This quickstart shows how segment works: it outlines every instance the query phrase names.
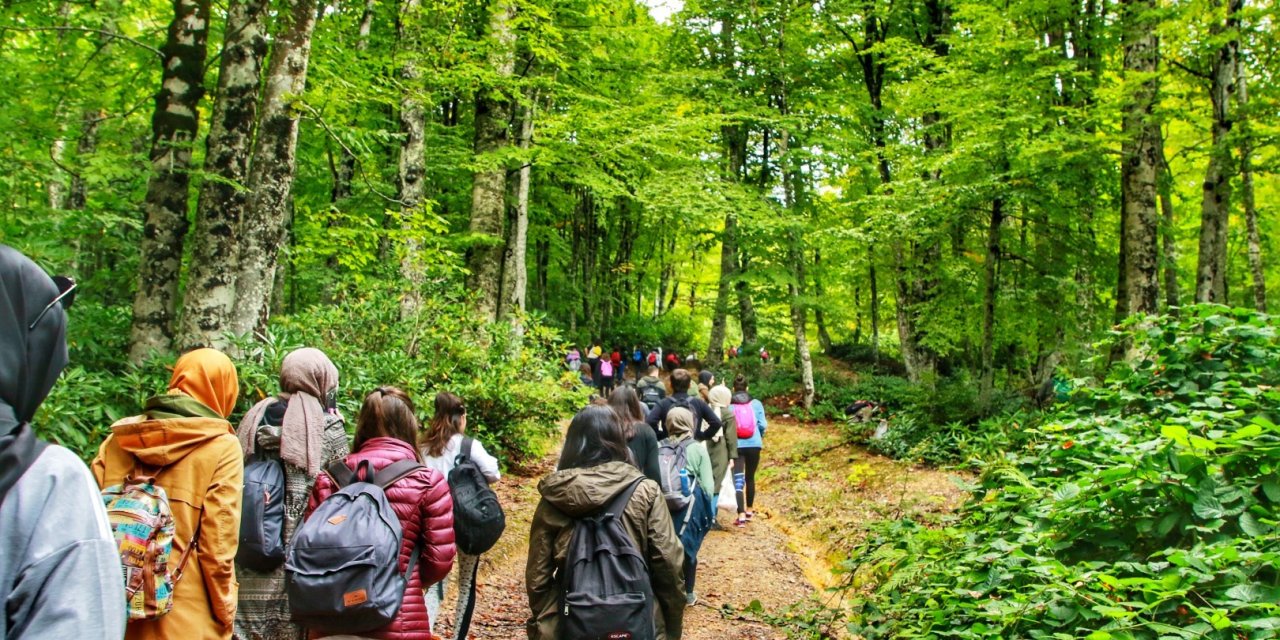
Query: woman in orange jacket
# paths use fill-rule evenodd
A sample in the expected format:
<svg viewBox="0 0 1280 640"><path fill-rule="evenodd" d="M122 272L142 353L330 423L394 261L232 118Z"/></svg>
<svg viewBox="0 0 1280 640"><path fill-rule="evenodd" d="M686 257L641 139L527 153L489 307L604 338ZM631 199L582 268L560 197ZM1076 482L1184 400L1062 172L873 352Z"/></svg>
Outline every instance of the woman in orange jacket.
<svg viewBox="0 0 1280 640"><path fill-rule="evenodd" d="M239 391L235 367L226 355L211 349L199 349L182 356L175 365L168 393L147 400L142 415L124 419L111 426L112 433L100 448L91 468L100 488L118 485L139 465L155 470L155 484L166 492L175 524L175 535L169 561L173 567L186 558L174 590L172 610L156 619L129 621L125 639L227 640L231 638L237 600L234 560L237 551L243 480L243 458L239 441L227 418L232 414Z"/></svg>

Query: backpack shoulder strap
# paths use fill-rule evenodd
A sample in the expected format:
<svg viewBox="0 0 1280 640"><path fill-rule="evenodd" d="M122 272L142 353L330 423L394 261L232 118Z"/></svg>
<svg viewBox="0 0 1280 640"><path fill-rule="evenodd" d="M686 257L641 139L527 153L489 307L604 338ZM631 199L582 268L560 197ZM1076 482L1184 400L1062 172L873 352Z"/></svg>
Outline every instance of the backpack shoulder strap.
<svg viewBox="0 0 1280 640"><path fill-rule="evenodd" d="M600 515L607 515L620 516L639 485L644 480L643 476L634 481L626 488L620 492L600 511Z"/></svg>
<svg viewBox="0 0 1280 640"><path fill-rule="evenodd" d="M474 442L474 439L470 437L464 436L460 448L460 457L463 457L467 459L471 459L471 453Z"/></svg>
<svg viewBox="0 0 1280 640"><path fill-rule="evenodd" d="M338 490L344 488L353 482L356 476L355 471L349 468L343 460L337 460L326 467L325 471L333 480Z"/></svg>
<svg viewBox="0 0 1280 640"><path fill-rule="evenodd" d="M424 467L415 460L411 459L404 459L393 463L375 473L372 482L385 490L390 486L396 482Z"/></svg>

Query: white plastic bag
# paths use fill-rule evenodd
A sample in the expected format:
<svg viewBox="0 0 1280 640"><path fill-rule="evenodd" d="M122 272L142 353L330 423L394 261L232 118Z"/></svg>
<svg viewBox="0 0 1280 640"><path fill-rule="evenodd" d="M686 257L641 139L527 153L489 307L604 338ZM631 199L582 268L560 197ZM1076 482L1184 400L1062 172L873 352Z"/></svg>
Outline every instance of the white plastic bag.
<svg viewBox="0 0 1280 640"><path fill-rule="evenodd" d="M737 508L736 496L731 473L726 473L721 485L717 502L718 508L732 512L736 512Z"/></svg>

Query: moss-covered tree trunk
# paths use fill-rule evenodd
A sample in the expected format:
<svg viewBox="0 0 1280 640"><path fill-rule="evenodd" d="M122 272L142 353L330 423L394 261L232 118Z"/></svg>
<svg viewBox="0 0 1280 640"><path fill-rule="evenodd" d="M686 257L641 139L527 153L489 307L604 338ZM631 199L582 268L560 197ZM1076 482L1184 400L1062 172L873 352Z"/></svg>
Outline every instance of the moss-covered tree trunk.
<svg viewBox="0 0 1280 640"><path fill-rule="evenodd" d="M179 347L183 349L200 346L226 347L224 335L230 328L236 293L237 264L239 257L237 230L248 203L248 174L258 110L262 65L267 50L266 25L268 0L234 0L229 7L216 97L206 143L205 172L212 176L203 183L198 197L195 236L200 241L193 244L179 333Z"/></svg>
<svg viewBox="0 0 1280 640"><path fill-rule="evenodd" d="M1254 307L1257 311L1267 313L1267 302L1265 274L1258 223L1258 214L1255 199L1252 160L1252 154L1254 141L1248 108L1247 80L1241 56L1237 55L1236 91L1240 146L1241 200L1245 215L1247 238L1247 254L1252 283Z"/></svg>
<svg viewBox="0 0 1280 640"><path fill-rule="evenodd" d="M1233 117L1230 102L1235 89L1235 75L1237 70L1239 12L1243 0L1220 0L1214 3L1215 7L1227 11L1225 25L1216 21L1209 33L1220 38L1226 33L1226 39L1215 53L1209 75L1212 110L1212 146L1202 186L1201 215L1196 285L1196 301L1227 304L1226 272L1228 267L1227 246L1232 186L1231 182L1234 172L1230 135Z"/></svg>
<svg viewBox="0 0 1280 640"><path fill-rule="evenodd" d="M143 206L145 214L138 274L138 287L133 303L129 358L137 363L153 352L167 352L173 347L174 319L185 237L188 229L188 208L192 147L198 134L199 116L198 105L204 93L204 66L206 57L209 14L209 0L172 0L173 16L162 52L160 90L156 93L152 124L152 138L149 155L151 170Z"/></svg>
<svg viewBox="0 0 1280 640"><path fill-rule="evenodd" d="M422 12L420 0L402 0L397 27L397 36L403 58L399 66L399 74L404 88L399 107L399 121L401 136L398 164L398 190L400 205L400 226L403 237L400 272L408 288L402 300L401 309L402 318L409 318L419 308L425 271L420 253L421 241L416 234L414 222L423 206L426 167L425 150L426 110L418 96L420 75L415 57L417 53L417 31Z"/></svg>
<svg viewBox="0 0 1280 640"><path fill-rule="evenodd" d="M311 37L316 17L316 0L287 0L278 19L281 25L275 36L264 84L260 118L250 172L249 184L252 189L247 212L242 221L239 242L241 249L236 285L237 298L231 331L240 335L263 329L269 316L279 262L280 248L286 237L291 208L291 195L296 166L296 150L298 134L298 112L291 103L304 92L311 47Z"/></svg>
<svg viewBox="0 0 1280 640"><path fill-rule="evenodd" d="M515 35L512 23L515 16L515 5L509 0L497 0L490 9L489 22L490 53L489 60L494 81L481 89L475 100L474 151L481 166L474 174L469 229L477 241L468 251L469 288L476 293L478 310L493 321L497 318L504 253L504 223L507 168L499 155L511 142L510 127L511 105L507 84L514 73Z"/></svg>
<svg viewBox="0 0 1280 640"><path fill-rule="evenodd" d="M1128 93L1122 107L1121 184L1122 189L1121 244L1121 285L1118 289L1117 316L1139 313L1154 313L1157 309L1159 286L1157 274L1158 262L1157 173L1161 161L1157 154L1161 133L1159 120L1153 111L1158 99L1159 42L1152 26L1153 0L1125 0L1122 6L1122 37L1124 52L1124 68Z"/></svg>

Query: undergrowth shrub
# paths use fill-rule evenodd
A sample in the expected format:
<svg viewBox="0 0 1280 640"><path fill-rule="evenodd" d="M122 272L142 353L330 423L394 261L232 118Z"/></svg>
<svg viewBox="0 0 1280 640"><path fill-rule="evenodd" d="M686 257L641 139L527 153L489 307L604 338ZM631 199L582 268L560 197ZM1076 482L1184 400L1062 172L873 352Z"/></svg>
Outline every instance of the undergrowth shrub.
<svg viewBox="0 0 1280 640"><path fill-rule="evenodd" d="M287 353L304 345L323 349L340 369L339 407L351 431L364 394L381 384L401 386L413 396L423 421L429 419L435 393L445 389L461 395L468 405L468 432L497 447L509 463L540 455L539 445L572 410L587 400L558 362L562 345L556 332L527 319L520 349L514 349L508 325L484 326L461 296L440 295L425 297L417 316L401 321L398 297L389 291L374 291L363 297L274 318L265 340L239 343L240 356L234 358L241 383L241 394L233 424L251 404L278 391L279 364ZM146 397L165 390L172 360L149 362L137 367L127 364L128 308L82 308L79 304L70 313L71 364L38 415L35 425L43 437L68 447L87 458L94 454L115 420L138 413Z"/></svg>
<svg viewBox="0 0 1280 640"><path fill-rule="evenodd" d="M846 594L855 598L847 629L864 637L1164 639L1189 638L1275 638L1280 632L1280 431L1274 414L1280 402L1280 345L1268 316L1205 305L1182 310L1182 316L1135 320L1111 338L1129 345L1137 359L1115 365L1102 383L1078 390L1071 404L1031 425L1019 424L1005 457L987 467L955 524L935 530L908 520L883 524L849 557Z"/></svg>

